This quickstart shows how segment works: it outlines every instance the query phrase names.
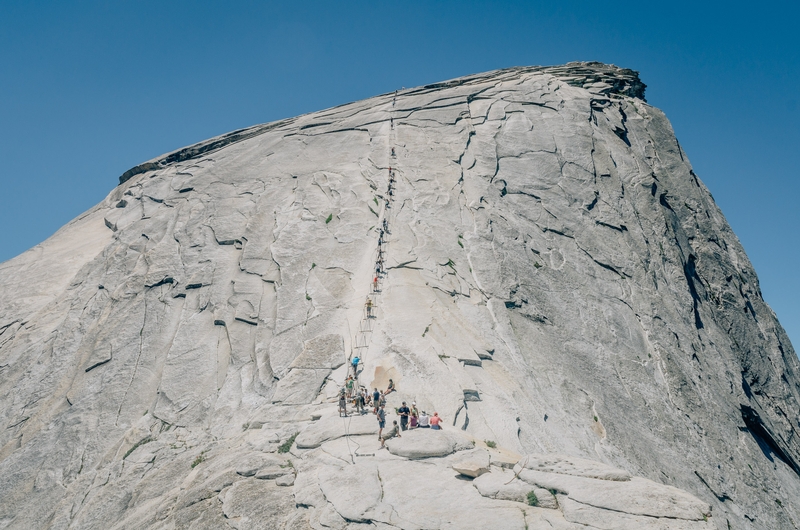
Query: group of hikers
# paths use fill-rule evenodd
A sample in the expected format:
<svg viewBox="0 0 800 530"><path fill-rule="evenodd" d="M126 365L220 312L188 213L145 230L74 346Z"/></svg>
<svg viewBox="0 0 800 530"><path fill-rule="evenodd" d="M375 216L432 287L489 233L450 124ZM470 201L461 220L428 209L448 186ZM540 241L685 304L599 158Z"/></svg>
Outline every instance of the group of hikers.
<svg viewBox="0 0 800 530"><path fill-rule="evenodd" d="M378 438L383 448L386 441L394 437L401 437L400 432L419 428L442 429L441 418L436 411L431 416L424 410L419 410L415 401L412 401L410 408L404 400L401 406L395 409L400 421L394 420L391 428L385 432L386 422L386 396L396 391L394 382L390 378L386 391L380 391L376 388L370 393L366 387L357 388L356 377L349 374L344 386L340 391L339 402L339 408L340 416L347 417L348 413L347 408L349 402L357 413L363 415L371 408L379 424ZM357 367L358 361L357 356L353 361L354 372Z"/></svg>
<svg viewBox="0 0 800 530"><path fill-rule="evenodd" d="M385 403L381 403L375 412L379 427L378 437L381 443L381 448L385 447L385 442L394 437L401 437L400 431L412 430L419 428L429 428L435 430L441 430L441 418L436 411L430 417L425 410L419 411L416 405L416 402L412 402L410 409L404 400L401 406L395 410L400 419L399 428L397 420L394 420L391 428L384 433L386 422Z"/></svg>

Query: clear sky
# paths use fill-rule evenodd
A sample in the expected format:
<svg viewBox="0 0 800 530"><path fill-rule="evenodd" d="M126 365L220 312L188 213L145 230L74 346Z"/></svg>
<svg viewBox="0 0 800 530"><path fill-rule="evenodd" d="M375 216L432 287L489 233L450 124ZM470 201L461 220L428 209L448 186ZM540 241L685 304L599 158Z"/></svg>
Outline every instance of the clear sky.
<svg viewBox="0 0 800 530"><path fill-rule="evenodd" d="M509 66L559 64L575 60L598 60L638 70L647 86L647 100L666 112L699 177L706 183L743 244L760 277L763 293L798 348L800 344L800 248L800 211L795 202L800 196L800 35L798 2L570 2L370 1L271 2L93 1L48 2L5 0L0 3L0 261L9 259L49 237L61 226L105 197L125 170L154 156L234 129L304 113L394 90Z"/></svg>

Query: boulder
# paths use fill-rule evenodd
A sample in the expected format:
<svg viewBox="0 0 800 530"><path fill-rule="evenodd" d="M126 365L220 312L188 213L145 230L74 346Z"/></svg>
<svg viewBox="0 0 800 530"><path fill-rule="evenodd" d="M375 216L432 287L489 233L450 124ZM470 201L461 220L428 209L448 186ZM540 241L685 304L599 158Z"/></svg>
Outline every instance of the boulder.
<svg viewBox="0 0 800 530"><path fill-rule="evenodd" d="M420 459L446 456L458 451L472 448L475 444L466 437L453 431L447 430L417 429L403 432L402 437L389 440L385 445L391 454L409 459Z"/></svg>

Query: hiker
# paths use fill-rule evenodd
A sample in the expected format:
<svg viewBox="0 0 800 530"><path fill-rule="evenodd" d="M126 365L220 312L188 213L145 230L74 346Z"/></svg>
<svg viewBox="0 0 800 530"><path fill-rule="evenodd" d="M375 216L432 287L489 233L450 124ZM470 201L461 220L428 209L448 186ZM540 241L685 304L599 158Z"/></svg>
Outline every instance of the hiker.
<svg viewBox="0 0 800 530"><path fill-rule="evenodd" d="M384 405L381 405L377 412L377 419L379 426L379 430L378 437L380 441L381 436L384 426L385 428L385 412Z"/></svg>
<svg viewBox="0 0 800 530"><path fill-rule="evenodd" d="M379 400L380 406L385 406L386 404L386 394L381 392Z"/></svg>
<svg viewBox="0 0 800 530"><path fill-rule="evenodd" d="M441 420L442 419L438 416L438 412L434 412L434 414L430 419L430 421L431 429L436 430L440 430L443 428L440 426Z"/></svg>
<svg viewBox="0 0 800 530"><path fill-rule="evenodd" d="M400 426L403 431L408 430L408 423L410 412L411 411L404 400L401 407L397 411L400 417Z"/></svg>
<svg viewBox="0 0 800 530"><path fill-rule="evenodd" d="M343 389L340 393L339 400L339 413L341 418L342 416L347 417L346 406L346 402L345 393Z"/></svg>
<svg viewBox="0 0 800 530"><path fill-rule="evenodd" d="M381 443L381 448L383 448L386 440L396 437L400 438L401 436L398 429L397 421L393 421L393 426L384 436L379 436Z"/></svg>
<svg viewBox="0 0 800 530"><path fill-rule="evenodd" d="M367 318L372 318L372 303L371 299L367 296L366 304Z"/></svg>
<svg viewBox="0 0 800 530"><path fill-rule="evenodd" d="M356 376L358 375L358 365L360 361L360 357L356 356L352 359L351 363L353 370L353 375Z"/></svg>
<svg viewBox="0 0 800 530"><path fill-rule="evenodd" d="M430 428L429 417L425 411L423 410L420 415L419 418L419 427L422 428Z"/></svg>
<svg viewBox="0 0 800 530"><path fill-rule="evenodd" d="M373 413L377 414L380 404L381 393L379 392L377 388L375 388L373 393L372 396L373 401L374 409Z"/></svg>
<svg viewBox="0 0 800 530"><path fill-rule="evenodd" d="M384 395L388 395L390 393L395 391L395 387L394 383L392 379L389 379L389 384L387 389L384 393Z"/></svg>
<svg viewBox="0 0 800 530"><path fill-rule="evenodd" d="M419 426L418 421L418 414L415 407L412 407L409 419L409 430L414 429L418 427Z"/></svg>
<svg viewBox="0 0 800 530"><path fill-rule="evenodd" d="M393 146L391 149L391 156L394 157L395 155L395 150Z"/></svg>
<svg viewBox="0 0 800 530"><path fill-rule="evenodd" d="M373 292L377 292L378 290L378 276L376 275L373 280Z"/></svg>
<svg viewBox="0 0 800 530"><path fill-rule="evenodd" d="M348 376L347 380L346 381L347 397L352 397L354 394L354 380L352 376Z"/></svg>
<svg viewBox="0 0 800 530"><path fill-rule="evenodd" d="M362 389L361 394L360 392L359 398L360 414L362 415L366 413L366 402L368 393L367 393L366 389Z"/></svg>

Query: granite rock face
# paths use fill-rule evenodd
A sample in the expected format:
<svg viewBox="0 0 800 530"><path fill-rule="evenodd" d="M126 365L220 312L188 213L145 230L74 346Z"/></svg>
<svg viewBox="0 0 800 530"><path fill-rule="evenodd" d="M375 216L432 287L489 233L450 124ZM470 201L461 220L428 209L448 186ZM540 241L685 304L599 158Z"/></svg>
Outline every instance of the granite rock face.
<svg viewBox="0 0 800 530"><path fill-rule="evenodd" d="M635 72L597 63L572 63L557 67L512 68L415 88L233 133L154 159L126 172L107 199L28 252L0 266L0 528L382 528L747 528L800 528L800 365L788 338L761 296L755 271L708 191L694 173L665 116L644 101L644 86ZM370 390L396 383L385 407L390 427L403 400L442 418L443 429L403 431L381 449L375 417L348 404L346 417L337 410L337 398L354 356L359 355L358 382Z"/></svg>

